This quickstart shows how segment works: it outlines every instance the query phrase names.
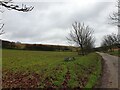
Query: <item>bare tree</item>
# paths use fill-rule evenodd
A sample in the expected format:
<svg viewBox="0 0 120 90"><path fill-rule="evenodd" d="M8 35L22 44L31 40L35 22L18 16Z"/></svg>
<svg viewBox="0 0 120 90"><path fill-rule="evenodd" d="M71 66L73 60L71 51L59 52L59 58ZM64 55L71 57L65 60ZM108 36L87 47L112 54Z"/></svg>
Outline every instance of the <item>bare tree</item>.
<svg viewBox="0 0 120 90"><path fill-rule="evenodd" d="M120 36L113 33L109 35L105 35L103 38L103 40L101 45L103 48L107 48L104 50L106 50L110 49L108 50L113 51L114 46L115 47L119 47L120 43L119 39L120 37Z"/></svg>
<svg viewBox="0 0 120 90"><path fill-rule="evenodd" d="M73 42L77 45L79 46L80 50L82 55L85 55L88 51L86 50L90 49L89 50L94 47L94 43L95 41L93 37L93 31L89 26L85 26L83 22L83 24L76 22L73 24L72 23L73 30L71 30L68 37L67 38L69 42ZM79 54L81 53L79 52L78 52Z"/></svg>
<svg viewBox="0 0 120 90"><path fill-rule="evenodd" d="M119 28L120 26L120 0L118 0L117 3L117 7L118 11L114 12L113 13L113 14L109 16L112 21L112 24L114 24L118 26Z"/></svg>
<svg viewBox="0 0 120 90"><path fill-rule="evenodd" d="M119 43L120 39L120 0L117 0L117 6L116 6L118 10L115 12L113 12L113 14L109 16L111 21L113 22L111 23L115 25L118 26L118 34L114 36L117 38L118 42L117 47L120 48L120 41ZM109 34L109 36L110 36L110 35ZM112 38L113 38L113 37L112 36ZM104 43L105 43L105 42L104 41ZM109 47L110 47L110 46L109 45Z"/></svg>

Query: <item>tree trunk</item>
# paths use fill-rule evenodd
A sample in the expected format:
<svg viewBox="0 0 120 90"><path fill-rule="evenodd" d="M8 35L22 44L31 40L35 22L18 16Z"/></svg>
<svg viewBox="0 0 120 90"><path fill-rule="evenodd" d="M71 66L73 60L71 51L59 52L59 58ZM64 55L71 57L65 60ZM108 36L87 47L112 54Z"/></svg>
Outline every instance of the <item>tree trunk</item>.
<svg viewBox="0 0 120 90"><path fill-rule="evenodd" d="M82 44L81 47L81 53L84 57L84 52Z"/></svg>

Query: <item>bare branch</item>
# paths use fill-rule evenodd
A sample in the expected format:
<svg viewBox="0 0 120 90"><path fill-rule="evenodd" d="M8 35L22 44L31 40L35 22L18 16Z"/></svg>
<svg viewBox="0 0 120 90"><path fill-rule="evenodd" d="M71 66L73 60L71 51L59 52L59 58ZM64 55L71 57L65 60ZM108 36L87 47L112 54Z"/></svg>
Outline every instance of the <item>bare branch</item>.
<svg viewBox="0 0 120 90"><path fill-rule="evenodd" d="M118 11L112 13L114 14L110 15L109 14L109 19L113 22L110 24L118 25L116 26L120 27L120 0L118 0L117 3L117 7Z"/></svg>
<svg viewBox="0 0 120 90"><path fill-rule="evenodd" d="M2 26L0 28L0 35L4 34L5 33L3 29L4 25L3 23Z"/></svg>
<svg viewBox="0 0 120 90"><path fill-rule="evenodd" d="M0 6L7 8L9 10L13 10L11 9L15 10L25 12L31 11L34 7L30 6L30 7L25 6L27 5L22 4L22 7L17 6L19 5L14 5L12 1L13 0L3 0L5 1L0 1ZM3 28L4 24L2 24L2 26L0 28L0 35L4 34L4 32ZM1 13L4 13L2 12L4 11L0 10ZM0 7L0 9L1 9L1 8ZM0 22L0 24L1 24L1 23Z"/></svg>
<svg viewBox="0 0 120 90"><path fill-rule="evenodd" d="M32 10L34 7L30 6L30 7L25 6L27 5L22 4L22 7L17 6L19 5L10 4L9 6L9 3L13 0L8 1L10 2L0 1L0 5L7 8L9 10L13 9L19 11L27 12Z"/></svg>

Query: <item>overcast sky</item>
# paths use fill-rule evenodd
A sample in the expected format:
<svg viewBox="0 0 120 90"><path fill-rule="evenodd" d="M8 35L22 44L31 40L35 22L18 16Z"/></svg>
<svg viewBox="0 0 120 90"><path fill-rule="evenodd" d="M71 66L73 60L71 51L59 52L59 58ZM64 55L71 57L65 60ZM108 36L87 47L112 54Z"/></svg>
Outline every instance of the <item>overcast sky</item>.
<svg viewBox="0 0 120 90"><path fill-rule="evenodd" d="M118 8L115 8L116 2L116 0L109 1L103 2L99 0L89 0L93 2L88 2L88 0L53 0L46 0L43 2L42 0L38 2L37 1L31 2L26 2L25 4L29 6L34 6L34 9L30 12L25 13L16 11L14 10L10 10L4 9L3 18L2 16L3 21L5 24L4 28L5 32L6 33L1 36L0 36L3 40L18 41L22 42L23 43L32 43L47 44L64 45L68 45L68 43L66 39L66 37L71 29L72 29L72 23L76 22L75 21L83 23L84 21L85 25L89 25L94 31L94 37L96 38L96 42L95 45L99 47L103 36L107 34L113 33L117 33L117 27L108 23L111 21L108 19L110 14L112 14ZM20 4L22 3L20 2L15 2Z"/></svg>

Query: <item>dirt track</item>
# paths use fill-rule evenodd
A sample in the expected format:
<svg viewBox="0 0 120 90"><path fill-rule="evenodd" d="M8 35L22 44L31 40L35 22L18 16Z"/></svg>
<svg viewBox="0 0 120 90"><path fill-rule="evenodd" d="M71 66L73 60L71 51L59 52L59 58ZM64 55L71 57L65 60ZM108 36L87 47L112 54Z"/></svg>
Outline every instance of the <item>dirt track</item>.
<svg viewBox="0 0 120 90"><path fill-rule="evenodd" d="M102 76L100 88L118 88L118 57L117 56L113 56L105 53L101 53L97 52L100 56L101 55L104 61L103 72L103 76Z"/></svg>

